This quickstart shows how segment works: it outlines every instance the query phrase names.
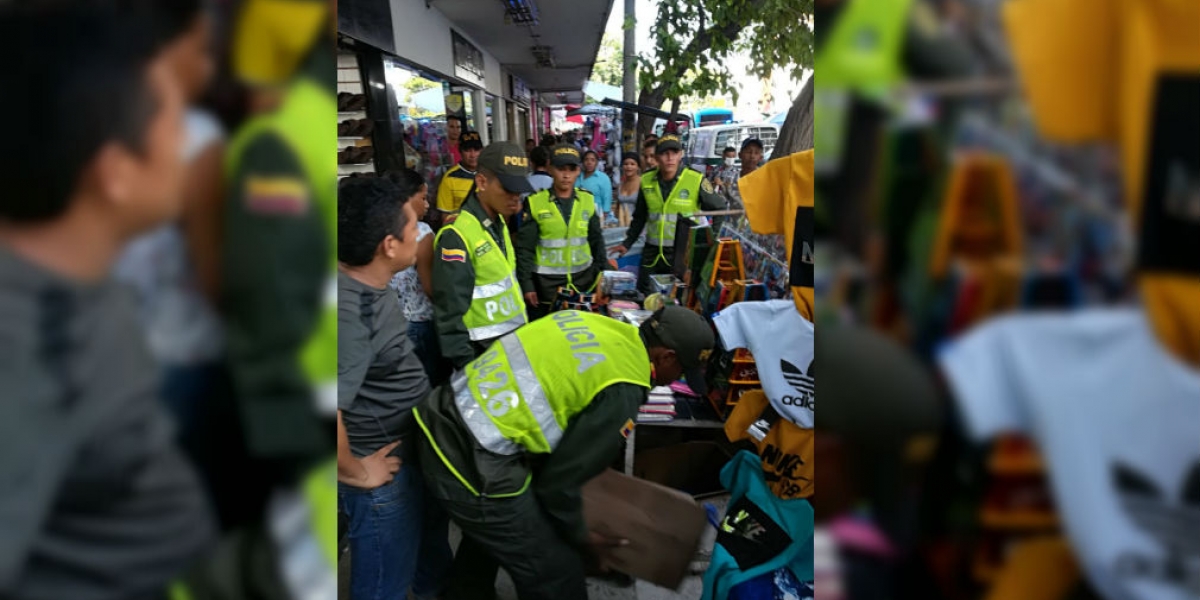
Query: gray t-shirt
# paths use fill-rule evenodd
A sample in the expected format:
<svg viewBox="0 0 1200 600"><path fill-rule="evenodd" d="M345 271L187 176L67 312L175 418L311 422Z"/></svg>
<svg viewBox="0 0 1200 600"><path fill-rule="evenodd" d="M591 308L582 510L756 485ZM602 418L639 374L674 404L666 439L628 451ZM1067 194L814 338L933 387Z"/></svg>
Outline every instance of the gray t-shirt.
<svg viewBox="0 0 1200 600"><path fill-rule="evenodd" d="M341 411L352 453L358 456L368 455L393 441L406 438L413 433L415 423L411 409L430 394L429 381L407 332L407 325L394 293L388 288L376 289L339 272L338 279L339 344L338 349L338 407ZM413 445L406 440L394 454L403 454L411 450Z"/></svg>
<svg viewBox="0 0 1200 600"><path fill-rule="evenodd" d="M0 490L0 597L79 600L145 598L160 594L213 542L214 522L198 477L174 443L172 427L158 400L158 368L148 351L132 311L132 298L122 286L110 281L83 285L51 273L0 247Z"/></svg>

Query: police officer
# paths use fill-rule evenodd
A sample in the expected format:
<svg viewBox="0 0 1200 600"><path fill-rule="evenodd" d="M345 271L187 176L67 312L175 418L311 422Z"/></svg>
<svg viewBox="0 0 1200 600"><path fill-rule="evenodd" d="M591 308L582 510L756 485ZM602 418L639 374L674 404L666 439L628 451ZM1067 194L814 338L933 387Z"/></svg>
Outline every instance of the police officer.
<svg viewBox="0 0 1200 600"><path fill-rule="evenodd" d="M554 187L532 194L528 199L528 210L517 240L517 275L526 300L530 306L532 319L544 315L561 287L575 293L590 293L594 288L598 273L604 270L606 249L594 197L590 192L575 187L581 162L579 149L564 144L553 148L550 170Z"/></svg>
<svg viewBox="0 0 1200 600"><path fill-rule="evenodd" d="M685 374L692 387L703 387L701 367L712 351L715 335L701 316L681 307L668 305L637 328L597 314L561 310L501 338L413 412L424 434L418 454L431 492L464 532L464 547L468 541L479 550L459 550L448 597L453 600L494 598L495 562L511 575L521 600L586 599L583 555L592 557L606 546L621 543L589 533L581 512L580 487L608 467L635 426L636 416L652 385L666 385Z"/></svg>
<svg viewBox="0 0 1200 600"><path fill-rule="evenodd" d="M657 167L644 173L632 220L623 243L613 249L623 256L646 228L647 237L639 270L637 288L647 295L655 290L650 275L671 273L672 267L669 257L674 251L676 224L680 216L687 217L701 210L722 210L726 208L726 202L715 193L711 185L699 171L682 166L682 144L676 134L666 134L657 140L655 155Z"/></svg>
<svg viewBox="0 0 1200 600"><path fill-rule="evenodd" d="M461 155L461 162L445 172L438 186L437 199L437 207L443 218L456 214L460 209L474 183L479 158L483 147L479 133L467 131L461 135L458 147Z"/></svg>
<svg viewBox="0 0 1200 600"><path fill-rule="evenodd" d="M457 368L461 368L482 353L488 343L526 323L527 316L520 287L517 283L515 249L504 220L521 211L522 195L534 191L528 180L528 159L520 146L510 142L495 142L480 153L473 189L468 195L456 220L441 230L435 239L433 270L433 298L435 323L443 354Z"/></svg>

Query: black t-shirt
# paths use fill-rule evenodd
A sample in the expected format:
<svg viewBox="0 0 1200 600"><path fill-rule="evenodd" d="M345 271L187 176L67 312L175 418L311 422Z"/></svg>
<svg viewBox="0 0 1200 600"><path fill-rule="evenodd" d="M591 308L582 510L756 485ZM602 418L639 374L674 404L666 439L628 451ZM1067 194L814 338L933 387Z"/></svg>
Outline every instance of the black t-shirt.
<svg viewBox="0 0 1200 600"><path fill-rule="evenodd" d="M339 345L338 350L338 404L353 453L357 456L369 455L392 441L403 439L412 434L414 426L412 408L430 394L429 381L407 332L408 325L403 317L398 298L389 288L377 289L362 283L343 273L338 274ZM402 455L412 444L405 443L395 452Z"/></svg>

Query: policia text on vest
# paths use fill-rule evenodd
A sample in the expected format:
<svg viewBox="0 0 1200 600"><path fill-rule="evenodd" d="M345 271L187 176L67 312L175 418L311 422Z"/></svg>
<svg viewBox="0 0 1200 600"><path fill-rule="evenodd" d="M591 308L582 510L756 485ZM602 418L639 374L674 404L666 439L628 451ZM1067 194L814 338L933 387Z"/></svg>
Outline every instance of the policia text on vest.
<svg viewBox="0 0 1200 600"><path fill-rule="evenodd" d="M711 186L698 171L680 165L682 158L682 148L679 138L674 135L665 135L657 141L656 157L659 167L643 175L633 217L623 244L614 249L623 255L636 241L645 228L646 240L638 276L638 289L644 293L653 292L650 275L670 273L673 269L667 254L673 252L677 222L680 217L689 217L700 210L722 210L726 208L725 200L714 193Z"/></svg>

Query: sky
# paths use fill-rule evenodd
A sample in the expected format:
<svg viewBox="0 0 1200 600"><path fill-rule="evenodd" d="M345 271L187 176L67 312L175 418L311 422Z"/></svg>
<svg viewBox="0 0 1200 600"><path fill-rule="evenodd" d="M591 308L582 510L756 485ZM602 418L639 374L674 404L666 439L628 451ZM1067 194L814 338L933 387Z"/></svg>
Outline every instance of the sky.
<svg viewBox="0 0 1200 600"><path fill-rule="evenodd" d="M759 79L748 74L749 57L742 55L735 55L731 62L730 69L733 76L733 80L740 90L735 116L744 120L755 120L758 115L757 108L763 85ZM789 73L784 69L778 69L773 75L771 80L774 99L772 112L776 113L786 111L811 72L806 73L805 79L801 81L792 81ZM651 28L656 14L657 0L636 0L637 21L635 29L637 49L640 55L654 48L651 39ZM624 0L613 0L613 5L606 31L623 41Z"/></svg>

